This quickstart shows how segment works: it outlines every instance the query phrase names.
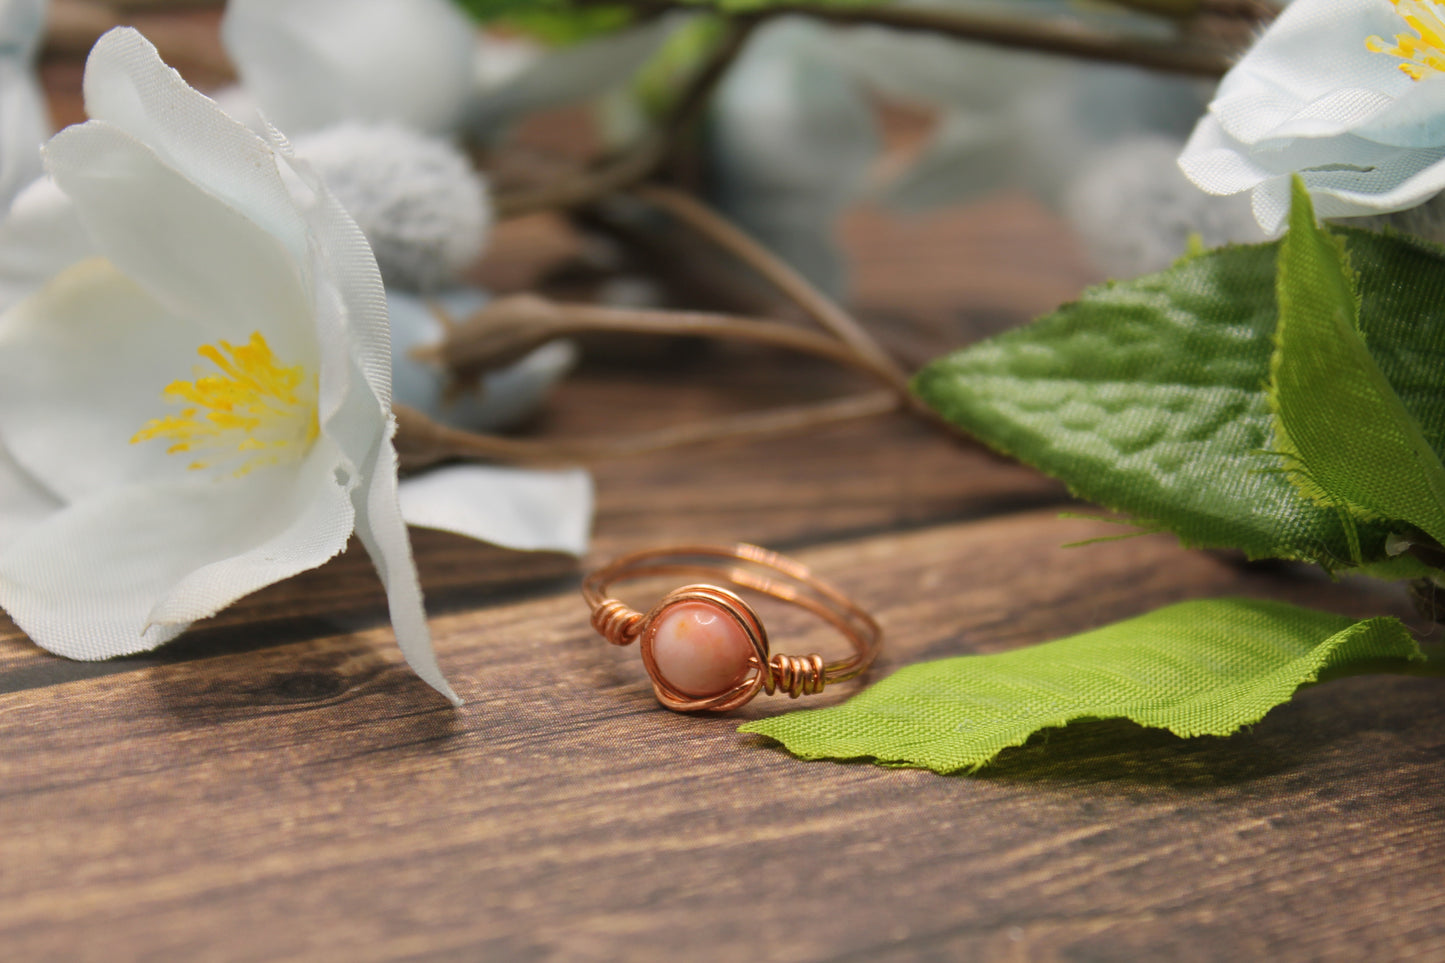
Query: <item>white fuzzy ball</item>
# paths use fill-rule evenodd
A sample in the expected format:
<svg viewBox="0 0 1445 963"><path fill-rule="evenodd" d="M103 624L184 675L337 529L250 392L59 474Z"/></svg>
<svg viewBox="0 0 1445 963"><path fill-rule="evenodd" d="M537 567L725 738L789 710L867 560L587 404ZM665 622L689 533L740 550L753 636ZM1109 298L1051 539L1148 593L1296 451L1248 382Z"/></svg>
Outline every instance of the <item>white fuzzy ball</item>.
<svg viewBox="0 0 1445 963"><path fill-rule="evenodd" d="M298 156L312 164L368 238L386 285L427 292L452 282L480 257L492 222L492 209L485 181L461 151L448 141L399 126L344 123L299 137L293 145Z"/></svg>
<svg viewBox="0 0 1445 963"><path fill-rule="evenodd" d="M1154 134L1128 138L1095 156L1085 171L1067 186L1062 207L1095 263L1115 278L1129 278L1162 270L1185 253L1189 236L1198 233L1207 248L1227 243L1257 242L1266 239L1253 216L1247 195L1224 197L1208 195L1189 182L1176 164L1183 143Z"/></svg>

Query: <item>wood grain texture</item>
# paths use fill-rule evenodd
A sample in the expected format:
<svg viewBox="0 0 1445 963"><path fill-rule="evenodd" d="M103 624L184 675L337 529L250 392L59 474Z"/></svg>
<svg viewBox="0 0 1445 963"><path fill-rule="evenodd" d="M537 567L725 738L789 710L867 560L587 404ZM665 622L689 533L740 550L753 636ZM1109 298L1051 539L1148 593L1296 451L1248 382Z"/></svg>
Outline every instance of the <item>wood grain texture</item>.
<svg viewBox="0 0 1445 963"><path fill-rule="evenodd" d="M468 704L454 712L402 666L378 583L361 551L246 599L155 654L93 665L52 659L0 620L0 956L8 960L1154 960L1436 960L1445 958L1445 711L1440 680L1369 676L1311 688L1249 730L1226 739L1185 740L1123 723L1088 723L1042 734L975 777L795 760L774 745L735 732L738 721L804 704L765 698L730 718L678 717L656 707L636 652L608 647L588 629L575 559L506 553L440 533L417 533L415 547L441 662ZM1119 531L1103 523L1056 518L1068 501L1061 485L899 416L786 438L676 451L597 466L598 522L590 564L621 551L669 542L755 540L793 553L842 586L880 616L888 642L872 679L916 660L1029 645L1182 600L1241 592L1360 615L1392 613L1418 624L1397 587L1327 579L1295 566L1246 566L1155 535L1065 550L1063 542ZM1047 213L1022 197L997 197L969 210L910 221L859 209L842 226L856 269L855 300L878 335L910 362L979 338L1074 296L1092 271ZM861 386L817 363L751 348L657 345L628 365L588 363L527 430L552 436L630 430L839 395ZM499 286L532 284L582 246L555 218L507 225L481 273ZM777 605L763 611L780 650L797 652L839 644L800 613ZM79 118L79 63L56 51L44 68L58 118ZM569 134L554 124L538 144L565 147ZM810 703L828 704L857 690L847 684Z"/></svg>
<svg viewBox="0 0 1445 963"><path fill-rule="evenodd" d="M224 958L791 959L982 958L1377 959L1445 953L1441 899L1439 683L1420 679L1360 678L1309 691L1246 734L1185 742L1125 725L1089 725L1039 738L978 779L856 765L805 764L734 730L737 719L685 718L656 709L635 655L594 638L578 598L570 592L433 619L441 659L469 704L453 713L404 669L384 627L0 695L0 796L9 827L0 876L0 931L15 958ZM875 610L890 635L882 670L920 658L1031 643L1185 598L1233 592L1289 598L1355 613L1401 609L1397 593L1237 567L1155 536L1073 550L1058 543L1103 532L1102 524L1028 514L848 540L799 554ZM786 619L774 631L796 650L825 638ZM744 717L787 707L777 698L749 707Z"/></svg>

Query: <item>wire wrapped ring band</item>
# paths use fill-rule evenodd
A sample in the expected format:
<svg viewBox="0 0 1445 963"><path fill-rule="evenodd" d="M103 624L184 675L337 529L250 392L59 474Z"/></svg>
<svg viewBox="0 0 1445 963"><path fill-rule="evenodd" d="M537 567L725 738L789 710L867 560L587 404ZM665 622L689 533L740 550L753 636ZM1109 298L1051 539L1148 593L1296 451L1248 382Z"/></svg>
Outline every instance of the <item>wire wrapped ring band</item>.
<svg viewBox="0 0 1445 963"><path fill-rule="evenodd" d="M616 646L637 641L658 701L676 711L726 711L744 705L760 692L784 691L793 697L820 693L825 686L856 677L867 669L881 649L882 629L868 613L800 563L754 545L742 543L727 547L685 546L636 552L616 559L586 576L582 588L595 630ZM855 652L845 659L828 663L817 653L800 656L770 653L766 630L752 607L733 591L708 583L687 584L668 593L645 615L608 594L616 582L671 574L719 580L800 606L834 627L847 639Z"/></svg>

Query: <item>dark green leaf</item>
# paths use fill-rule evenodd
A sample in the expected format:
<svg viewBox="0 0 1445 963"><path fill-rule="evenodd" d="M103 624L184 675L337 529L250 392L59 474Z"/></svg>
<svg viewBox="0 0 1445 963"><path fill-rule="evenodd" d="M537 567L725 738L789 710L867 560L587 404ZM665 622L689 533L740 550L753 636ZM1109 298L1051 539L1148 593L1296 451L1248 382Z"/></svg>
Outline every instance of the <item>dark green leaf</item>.
<svg viewBox="0 0 1445 963"><path fill-rule="evenodd" d="M1284 459L1277 455L1267 390L1276 316L1274 244L1220 248L1182 261L1166 272L1089 290L1081 299L1032 324L931 363L914 379L916 392L945 417L997 448L1064 480L1075 493L1153 526L1174 530L1187 545L1240 548L1251 556L1312 560L1333 568L1353 563L1351 528L1357 528L1360 554L1366 563L1384 559L1385 537L1392 527L1376 521L1351 522L1338 511L1307 497L1289 480ZM1354 230L1338 230L1359 273L1360 323L1370 352L1435 452L1445 447L1445 256L1431 245Z"/></svg>

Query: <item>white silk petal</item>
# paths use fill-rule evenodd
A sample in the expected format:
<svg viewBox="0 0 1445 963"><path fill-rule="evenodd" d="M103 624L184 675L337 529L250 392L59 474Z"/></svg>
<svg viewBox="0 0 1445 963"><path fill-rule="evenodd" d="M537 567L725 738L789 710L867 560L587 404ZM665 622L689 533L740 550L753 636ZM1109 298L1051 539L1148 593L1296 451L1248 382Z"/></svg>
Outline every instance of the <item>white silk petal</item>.
<svg viewBox="0 0 1445 963"><path fill-rule="evenodd" d="M1418 205L1445 189L1445 78L1431 76L1417 83L1399 69L1400 58L1367 49L1366 38L1409 34L1410 28L1390 3L1379 0L1293 0L1225 78L1180 159L1180 166L1198 186L1214 194L1253 189L1252 206L1259 224L1272 236L1283 230L1288 207L1289 174L1301 174L1320 216L1325 218L1401 211Z"/></svg>
<svg viewBox="0 0 1445 963"><path fill-rule="evenodd" d="M132 28L116 28L106 33L96 43L87 60L84 88L88 116L119 128L152 150L161 161L227 204L285 244L295 258L305 257L307 241L302 219L277 170L271 146L209 98L194 89L161 60L152 44Z"/></svg>
<svg viewBox="0 0 1445 963"><path fill-rule="evenodd" d="M261 331L280 360L313 366L317 354L310 321L311 309L298 266L280 241L226 202L204 190L127 133L102 121L91 121L57 133L46 148L47 165L54 180L74 201L76 211L103 253L128 276L145 287L173 313L192 321L200 343L224 339L243 344L253 331Z"/></svg>
<svg viewBox="0 0 1445 963"><path fill-rule="evenodd" d="M148 614L149 622L162 625L185 624L210 615L253 591L318 566L343 550L355 525L349 484L337 477L342 458L334 444L323 436L297 470L282 466L261 468L239 479L217 478L213 484L223 487L248 488L243 497L252 506L250 519L235 513L236 525L217 525L215 518L204 519L212 530L208 536L219 556L222 549L231 548L231 553L189 572L169 589Z"/></svg>
<svg viewBox="0 0 1445 963"><path fill-rule="evenodd" d="M148 650L178 635L193 621L208 616L258 588L322 564L343 548L353 525L348 492L333 479L336 450L320 442L299 470L262 469L238 480L197 475L171 482L139 484L112 489L74 504L24 532L0 552L0 604L38 646L74 659L95 660Z"/></svg>
<svg viewBox="0 0 1445 963"><path fill-rule="evenodd" d="M42 483L70 501L123 483L184 472L187 460L167 454L164 440L131 445L131 438L150 420L174 412L161 393L173 380L189 378L201 342L198 330L166 309L102 258L93 258L71 268L0 316L0 431L17 460Z"/></svg>
<svg viewBox="0 0 1445 963"><path fill-rule="evenodd" d="M63 501L33 478L14 458L0 440L0 552L21 534L64 507Z"/></svg>
<svg viewBox="0 0 1445 963"><path fill-rule="evenodd" d="M1399 60L1367 50L1364 39L1375 34L1387 39L1407 28L1388 3L1377 0L1293 0L1220 84L1219 96L1224 99L1243 89L1268 89L1295 103L1311 103L1343 85L1356 86L1400 94L1413 82L1396 68Z"/></svg>
<svg viewBox="0 0 1445 963"><path fill-rule="evenodd" d="M460 119L472 89L476 54L475 30L461 10L444 0L230 0L222 25L222 41L265 116L293 135L344 121L390 121L434 133L448 132Z"/></svg>
<svg viewBox="0 0 1445 963"><path fill-rule="evenodd" d="M398 644L411 668L426 682L457 706L463 703L443 675L434 652L408 533L398 505L396 454L389 437L378 448L372 463L363 466L363 483L355 495L356 533L371 557L387 593L389 612Z"/></svg>
<svg viewBox="0 0 1445 963"><path fill-rule="evenodd" d="M391 416L391 348L384 287L364 235L337 200L304 163L288 158L298 178L315 196L307 214L315 238L313 275L331 282L317 292L316 323L322 354L321 431L336 443L358 476L352 493L356 533L373 561L387 593L389 610L397 641L409 665L420 677L457 706L462 703L441 672L433 650L408 534L398 506L397 455L392 443L395 426Z"/></svg>
<svg viewBox="0 0 1445 963"><path fill-rule="evenodd" d="M40 287L53 276L80 261L96 256L99 252L74 210L74 203L47 177L41 177L32 183L16 197L8 213L0 224L0 311L5 310Z"/></svg>
<svg viewBox="0 0 1445 963"><path fill-rule="evenodd" d="M530 551L558 551L580 556L586 552L591 527L594 498L591 476L583 469L544 471L488 466L460 465L438 468L400 482L401 514L409 525L452 532L508 548Z"/></svg>
<svg viewBox="0 0 1445 963"><path fill-rule="evenodd" d="M1229 195L1253 188L1276 173L1257 161L1243 144L1229 135L1214 115L1206 114L1198 123L1178 159L1179 168L1200 189L1213 195Z"/></svg>

